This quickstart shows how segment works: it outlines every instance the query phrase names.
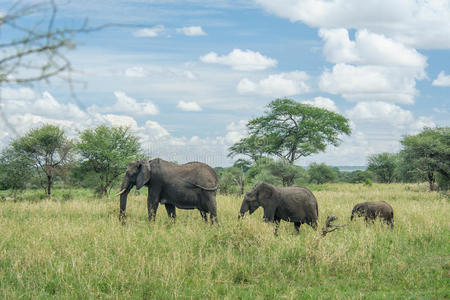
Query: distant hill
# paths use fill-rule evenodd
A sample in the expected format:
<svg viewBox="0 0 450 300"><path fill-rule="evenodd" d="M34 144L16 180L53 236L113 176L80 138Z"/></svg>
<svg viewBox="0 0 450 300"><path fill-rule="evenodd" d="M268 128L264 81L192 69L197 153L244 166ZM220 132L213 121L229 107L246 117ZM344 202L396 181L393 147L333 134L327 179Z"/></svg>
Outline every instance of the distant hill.
<svg viewBox="0 0 450 300"><path fill-rule="evenodd" d="M334 168L335 167L339 169L339 171L346 172L350 172L354 171L359 170L363 171L367 169L367 166L329 166ZM310 167L308 166L302 166L303 168L307 170Z"/></svg>
<svg viewBox="0 0 450 300"><path fill-rule="evenodd" d="M340 171L349 172L355 171L357 170L361 170L363 171L367 169L367 166L336 166Z"/></svg>

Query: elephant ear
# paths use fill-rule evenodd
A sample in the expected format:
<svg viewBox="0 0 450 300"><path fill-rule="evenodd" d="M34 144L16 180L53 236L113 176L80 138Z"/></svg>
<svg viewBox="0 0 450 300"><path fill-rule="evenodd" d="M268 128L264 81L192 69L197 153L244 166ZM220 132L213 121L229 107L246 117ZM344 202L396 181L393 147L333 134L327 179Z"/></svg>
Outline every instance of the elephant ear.
<svg viewBox="0 0 450 300"><path fill-rule="evenodd" d="M146 159L144 159L140 161L140 168L139 172L137 176L136 183L136 189L138 190L144 186L150 179L150 164L148 160Z"/></svg>
<svg viewBox="0 0 450 300"><path fill-rule="evenodd" d="M258 190L258 196L257 196L259 204L264 204L271 199L274 191L273 192L273 187L267 184L263 183L259 185Z"/></svg>

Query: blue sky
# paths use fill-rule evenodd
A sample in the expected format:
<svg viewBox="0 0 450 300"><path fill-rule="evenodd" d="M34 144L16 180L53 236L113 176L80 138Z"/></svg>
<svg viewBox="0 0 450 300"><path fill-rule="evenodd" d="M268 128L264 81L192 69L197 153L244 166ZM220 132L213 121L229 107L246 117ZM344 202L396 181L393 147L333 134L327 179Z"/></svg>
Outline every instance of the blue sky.
<svg viewBox="0 0 450 300"><path fill-rule="evenodd" d="M77 48L67 54L73 65L75 99L71 94L67 84L56 79L49 84L26 86L9 85L2 87L2 110L19 134L47 122L64 126L69 136L76 136L77 131L101 124L130 126L150 155L178 161L201 160L214 165L229 165L233 162L227 158L227 148L245 135L245 124L251 118L261 115L270 101L282 96L333 110L347 117L351 121L352 135L344 138L339 148L329 147L326 152L298 160L299 166L321 161L331 165L365 165L369 154L399 151L401 136L418 133L425 126L449 126L450 80L450 2L398 0L389 1L323 0L187 1L102 1L59 1L57 25L66 26L81 24L86 17L92 25L115 23L131 26L115 26L76 37ZM0 126L0 147L5 146L14 135L3 122ZM11 1L0 1L0 12L6 12ZM2 28L2 39L10 38L7 28Z"/></svg>

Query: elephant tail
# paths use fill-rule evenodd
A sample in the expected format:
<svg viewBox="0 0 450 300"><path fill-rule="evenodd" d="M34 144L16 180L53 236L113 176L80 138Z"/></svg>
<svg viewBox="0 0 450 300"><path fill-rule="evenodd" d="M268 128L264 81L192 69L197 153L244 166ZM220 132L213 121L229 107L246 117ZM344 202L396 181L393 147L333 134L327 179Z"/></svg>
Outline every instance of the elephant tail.
<svg viewBox="0 0 450 300"><path fill-rule="evenodd" d="M201 190L210 191L216 191L218 189L219 185L218 183L215 187L210 188L201 186L201 185L193 183L190 183L194 186L203 189Z"/></svg>
<svg viewBox="0 0 450 300"><path fill-rule="evenodd" d="M319 217L318 206L317 200L316 202L316 211L317 219Z"/></svg>

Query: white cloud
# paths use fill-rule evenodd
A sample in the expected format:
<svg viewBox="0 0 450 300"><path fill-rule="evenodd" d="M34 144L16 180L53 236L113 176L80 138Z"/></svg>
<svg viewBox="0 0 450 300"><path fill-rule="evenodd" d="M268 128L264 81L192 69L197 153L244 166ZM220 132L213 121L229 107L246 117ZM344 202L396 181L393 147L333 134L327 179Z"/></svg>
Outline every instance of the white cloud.
<svg viewBox="0 0 450 300"><path fill-rule="evenodd" d="M134 36L139 37L149 37L153 38L154 37L158 37L163 31L164 33L165 27L162 25L158 25L156 26L145 28L143 28L134 32Z"/></svg>
<svg viewBox="0 0 450 300"><path fill-rule="evenodd" d="M294 22L299 21L312 27L329 28L366 29L372 32L381 34L415 48L450 48L450 2L441 0L424 1L408 0L368 0L364 1L356 0L280 0L276 1L268 0L254 0L267 10L281 17L287 18Z"/></svg>
<svg viewBox="0 0 450 300"><path fill-rule="evenodd" d="M421 75L402 68L393 68L381 66L357 66L345 64L336 64L331 71L326 69L319 79L319 87L322 91L334 94L341 94L344 98L354 101L362 101L383 100L406 104L410 104L414 103L414 98L418 92L415 87L415 79Z"/></svg>
<svg viewBox="0 0 450 300"><path fill-rule="evenodd" d="M178 108L184 111L201 111L202 109L200 105L194 101L179 101L177 107Z"/></svg>
<svg viewBox="0 0 450 300"><path fill-rule="evenodd" d="M450 86L450 75L446 75L444 71L441 71L438 75L438 76L432 83L433 86L440 86L445 87Z"/></svg>
<svg viewBox="0 0 450 300"><path fill-rule="evenodd" d="M231 122L227 127L227 133L225 136L225 142L231 145L237 142L241 139L247 136L247 125L248 121L246 120L241 120L238 122Z"/></svg>
<svg viewBox="0 0 450 300"><path fill-rule="evenodd" d="M339 111L333 100L323 97L315 97L314 99L310 100L301 101L301 103L308 104L309 104L316 107L322 108L335 112L339 112Z"/></svg>
<svg viewBox="0 0 450 300"><path fill-rule="evenodd" d="M116 102L110 108L106 108L106 111L110 111L128 114L137 115L155 115L159 113L158 109L153 103L149 101L143 102L137 102L134 98L130 97L123 92L117 90L114 94L116 98Z"/></svg>
<svg viewBox="0 0 450 300"><path fill-rule="evenodd" d="M254 82L246 78L240 80L237 86L237 91L242 94L257 94L265 96L276 97L290 96L308 92L310 89L307 83L309 77L304 71L293 71L295 72L282 73L271 75L257 82Z"/></svg>
<svg viewBox="0 0 450 300"><path fill-rule="evenodd" d="M148 120L144 125L144 130L143 130L148 136L152 137L152 139L156 140L161 138L164 137L169 136L169 132L158 123L154 121Z"/></svg>
<svg viewBox="0 0 450 300"><path fill-rule="evenodd" d="M214 52L207 53L206 55L200 57L200 60L205 63L220 64L231 66L233 69L243 71L254 71L263 70L277 65L277 61L274 59L265 56L260 53L249 50L244 51L239 49L233 49L233 51L226 55L221 56Z"/></svg>
<svg viewBox="0 0 450 300"><path fill-rule="evenodd" d="M336 64L331 71L327 69L320 77L319 86L322 91L334 94L340 94L348 100L361 101L381 100L409 104L414 103L414 99L418 92L415 87L416 81L425 78L426 57L419 53L415 49L409 48L400 43L379 34L375 34L365 30L356 31L355 40L350 40L348 31L342 28L329 30L321 29L319 34L325 42L323 52L327 60Z"/></svg>
<svg viewBox="0 0 450 300"><path fill-rule="evenodd" d="M124 74L126 77L135 78L143 78L147 76L148 74L148 72L142 67L130 67L132 68L127 68L124 73Z"/></svg>
<svg viewBox="0 0 450 300"><path fill-rule="evenodd" d="M186 27L178 28L177 31L178 32L182 33L187 36L203 36L207 35L203 30L201 26L188 26L190 27Z"/></svg>
<svg viewBox="0 0 450 300"><path fill-rule="evenodd" d="M421 71L426 67L426 57L416 51L415 49L409 48L398 42L379 34L372 33L367 30L360 30L356 32L354 41L350 40L348 32L345 28L339 29L321 29L318 34L325 42L323 52L328 61L335 63L345 63L363 65L374 65L393 66L415 68Z"/></svg>
<svg viewBox="0 0 450 300"><path fill-rule="evenodd" d="M85 112L72 103L63 104L48 92L32 97L30 91L9 89L8 91L2 90L10 98L2 97L2 110L8 118L0 123L0 149L4 147L16 133L20 135L33 128L47 124L54 124L62 127L70 138L77 137L78 131L104 124L111 126L128 126L139 139L146 153L153 157L157 157L182 163L189 161L200 160L215 166L231 165L231 160L227 158L227 145L224 137L219 136L214 138L188 137L174 137L158 122L149 119L141 126L131 115L111 113L111 107L89 106ZM140 103L131 102L131 106L135 105L139 107ZM119 99L124 98L119 94ZM28 95L25 99L22 95ZM118 102L123 104L127 102Z"/></svg>
<svg viewBox="0 0 450 300"><path fill-rule="evenodd" d="M109 114L107 114L103 116L104 120L110 125L114 127L128 127L132 130L134 131L139 128L138 127L137 123L133 118L129 116L119 115Z"/></svg>
<svg viewBox="0 0 450 300"><path fill-rule="evenodd" d="M356 106L345 112L354 122L369 122L381 124L389 124L393 126L397 129L407 130L409 132L415 132L422 129L425 125L431 127L435 125L432 120L422 116L416 119L411 111L402 109L402 108L394 104L383 102L361 102L356 104Z"/></svg>
<svg viewBox="0 0 450 300"><path fill-rule="evenodd" d="M20 88L16 89L4 87L0 89L2 99L13 100L30 100L35 98L36 96L35 92L29 88Z"/></svg>

